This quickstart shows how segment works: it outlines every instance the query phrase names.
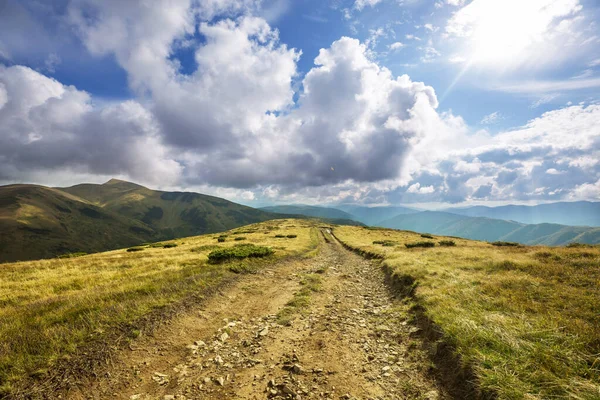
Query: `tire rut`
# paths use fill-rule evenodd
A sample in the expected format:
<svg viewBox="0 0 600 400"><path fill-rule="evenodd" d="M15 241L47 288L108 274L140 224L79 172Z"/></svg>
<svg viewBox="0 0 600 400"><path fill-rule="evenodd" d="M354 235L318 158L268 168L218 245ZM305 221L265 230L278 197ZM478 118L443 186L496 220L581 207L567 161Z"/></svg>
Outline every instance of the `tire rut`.
<svg viewBox="0 0 600 400"><path fill-rule="evenodd" d="M150 337L138 338L130 348L119 355L105 377L97 379L86 387L71 392L67 397L76 399L113 397L123 399L311 399L445 399L450 397L433 377L431 362L424 345L416 335L418 329L409 323L409 305L395 297L386 284L380 265L351 253L334 240L329 243L322 242L320 254L311 259L297 260L268 268L255 275L248 275L222 293L208 300L202 309L171 321ZM310 304L296 314L289 325L279 325L277 314L302 288L301 282L306 275L319 273L321 288L310 295Z"/></svg>

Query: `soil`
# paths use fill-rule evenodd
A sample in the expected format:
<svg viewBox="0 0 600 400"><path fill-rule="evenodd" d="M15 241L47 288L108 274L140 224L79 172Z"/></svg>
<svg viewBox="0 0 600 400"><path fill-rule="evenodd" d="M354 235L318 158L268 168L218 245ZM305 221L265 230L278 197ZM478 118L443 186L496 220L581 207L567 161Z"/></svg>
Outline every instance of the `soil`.
<svg viewBox="0 0 600 400"><path fill-rule="evenodd" d="M173 318L153 332L152 336L142 336L133 341L129 347L115 354L106 370L61 394L60 398L77 399L313 399L445 399L452 398L434 372L431 353L436 347L422 341L418 327L411 323L410 304L394 294L387 284L379 261L366 259L345 249L335 240L321 243L321 251L315 257L274 264L255 273L246 275L212 296L201 305ZM320 277L320 290L310 292L309 302L296 309L289 324L282 324L278 314L302 288L307 275Z"/></svg>

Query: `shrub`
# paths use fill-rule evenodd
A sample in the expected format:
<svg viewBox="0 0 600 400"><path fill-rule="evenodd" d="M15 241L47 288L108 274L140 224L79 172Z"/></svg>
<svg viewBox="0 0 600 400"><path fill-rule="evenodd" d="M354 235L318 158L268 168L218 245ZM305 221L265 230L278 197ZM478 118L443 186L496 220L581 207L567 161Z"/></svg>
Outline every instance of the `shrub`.
<svg viewBox="0 0 600 400"><path fill-rule="evenodd" d="M379 240L377 241L373 241L373 244L377 244L381 245L385 247L391 247L396 245L397 243L397 242L389 240Z"/></svg>
<svg viewBox="0 0 600 400"><path fill-rule="evenodd" d="M416 242L414 243L407 243L404 245L408 248L415 248L420 247L427 248L434 247L436 243L432 242Z"/></svg>
<svg viewBox="0 0 600 400"><path fill-rule="evenodd" d="M275 253L271 248L249 244L242 244L231 247L212 251L208 256L209 262L213 263L226 262L224 261L237 260L252 257L265 257Z"/></svg>
<svg viewBox="0 0 600 400"><path fill-rule="evenodd" d="M454 241L450 240L443 240L439 242L440 247L441 246L448 246L446 247L456 246L456 243Z"/></svg>
<svg viewBox="0 0 600 400"><path fill-rule="evenodd" d="M520 246L520 244L515 242L496 241L496 242L491 243L492 245L502 247L513 247Z"/></svg>
<svg viewBox="0 0 600 400"><path fill-rule="evenodd" d="M287 238L295 238L298 236L295 234L291 234L287 235Z"/></svg>
<svg viewBox="0 0 600 400"><path fill-rule="evenodd" d="M143 247L135 246L137 247L132 247L127 249L127 252L134 252L143 251L144 249Z"/></svg>
<svg viewBox="0 0 600 400"><path fill-rule="evenodd" d="M237 237L233 240L237 241L241 241L246 240L246 237Z"/></svg>
<svg viewBox="0 0 600 400"><path fill-rule="evenodd" d="M217 238L217 239L219 243L225 242L226 238L225 240L225 237L221 237Z"/></svg>
<svg viewBox="0 0 600 400"><path fill-rule="evenodd" d="M282 234L279 234L275 235L275 238L285 238L286 236Z"/></svg>
<svg viewBox="0 0 600 400"><path fill-rule="evenodd" d="M175 243L168 243L161 246L164 248L172 248L177 247L177 244Z"/></svg>
<svg viewBox="0 0 600 400"><path fill-rule="evenodd" d="M431 234L425 233L420 235L422 236L420 237L430 239L434 239L434 238Z"/></svg>

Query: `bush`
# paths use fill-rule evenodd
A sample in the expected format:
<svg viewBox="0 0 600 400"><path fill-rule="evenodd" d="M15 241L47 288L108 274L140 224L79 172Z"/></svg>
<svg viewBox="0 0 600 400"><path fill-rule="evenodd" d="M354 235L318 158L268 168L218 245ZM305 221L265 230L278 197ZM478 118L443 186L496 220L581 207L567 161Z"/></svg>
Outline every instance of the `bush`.
<svg viewBox="0 0 600 400"><path fill-rule="evenodd" d="M501 241L497 241L490 244L501 247L505 246L509 247L513 247L520 246L520 244L515 242L507 242Z"/></svg>
<svg viewBox="0 0 600 400"><path fill-rule="evenodd" d="M381 245L385 247L391 247L396 245L397 243L397 242L389 240L379 240L377 241L373 241L373 244L377 244Z"/></svg>
<svg viewBox="0 0 600 400"><path fill-rule="evenodd" d="M212 251L208 256L209 262L214 263L218 263L233 260L237 260L252 257L265 257L273 254L274 252L271 248L249 244L243 244L232 247Z"/></svg>
<svg viewBox="0 0 600 400"><path fill-rule="evenodd" d="M434 239L434 238L431 234L425 233L420 235L422 236L420 237L430 239Z"/></svg>
<svg viewBox="0 0 600 400"><path fill-rule="evenodd" d="M413 243L407 243L404 245L408 248L418 248L416 247L430 248L435 246L435 243L433 242L417 242Z"/></svg>
<svg viewBox="0 0 600 400"><path fill-rule="evenodd" d="M177 244L175 243L168 243L161 246L164 248L172 248L177 247Z"/></svg>
<svg viewBox="0 0 600 400"><path fill-rule="evenodd" d="M291 234L287 235L287 238L295 238L298 236L295 234Z"/></svg>
<svg viewBox="0 0 600 400"><path fill-rule="evenodd" d="M136 246L136 247L129 248L128 247L127 252L134 252L143 251L144 249L143 247Z"/></svg>
<svg viewBox="0 0 600 400"><path fill-rule="evenodd" d="M443 240L439 242L440 247L441 246L448 246L446 247L456 246L456 243L454 241L450 240Z"/></svg>
<svg viewBox="0 0 600 400"><path fill-rule="evenodd" d="M285 238L286 236L282 234L278 234L273 237L277 238Z"/></svg>
<svg viewBox="0 0 600 400"><path fill-rule="evenodd" d="M225 240L225 237L221 237L217 238L217 239L219 243L225 242L226 238Z"/></svg>
<svg viewBox="0 0 600 400"><path fill-rule="evenodd" d="M246 237L237 237L233 240L237 241L241 241L246 240Z"/></svg>

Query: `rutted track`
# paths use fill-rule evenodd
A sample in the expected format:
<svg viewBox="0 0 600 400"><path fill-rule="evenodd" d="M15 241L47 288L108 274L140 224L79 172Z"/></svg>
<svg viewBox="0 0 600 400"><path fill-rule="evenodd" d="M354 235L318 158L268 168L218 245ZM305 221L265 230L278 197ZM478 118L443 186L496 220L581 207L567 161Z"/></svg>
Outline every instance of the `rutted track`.
<svg viewBox="0 0 600 400"><path fill-rule="evenodd" d="M418 329L409 322L409 305L394 296L386 284L384 275L378 262L367 260L345 249L331 236L328 244L323 241L321 253L314 258L277 264L245 277L204 303L202 308L176 318L157 330L153 336L137 338L129 349L120 352L104 375L62 394L62 398L85 399L119 398L124 399L253 399L278 398L441 399L450 397L431 375L431 362L420 339L415 334ZM301 289L307 273L320 278L320 290L312 293L308 305L299 310L289 327L278 324L277 314Z"/></svg>

